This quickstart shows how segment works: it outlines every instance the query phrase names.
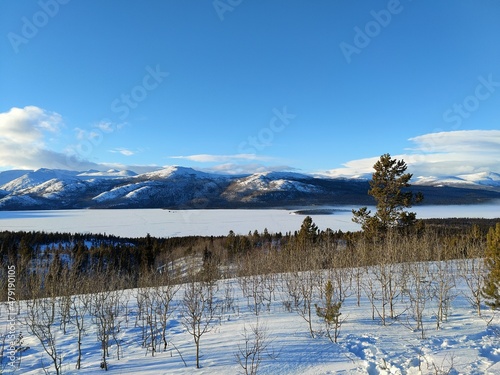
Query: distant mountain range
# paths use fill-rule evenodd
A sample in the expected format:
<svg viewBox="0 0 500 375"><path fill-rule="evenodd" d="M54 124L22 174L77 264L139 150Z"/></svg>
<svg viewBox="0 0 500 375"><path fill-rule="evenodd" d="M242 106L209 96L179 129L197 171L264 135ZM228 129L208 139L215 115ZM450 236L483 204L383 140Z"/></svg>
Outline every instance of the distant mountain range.
<svg viewBox="0 0 500 375"><path fill-rule="evenodd" d="M24 170L13 170L0 172L0 210L106 208L169 208L182 209L292 207L318 205L369 205L375 203L367 193L369 184L367 179L334 178L288 172L268 172L237 176L207 173L184 167L173 166L153 172L140 174L125 170L109 170L105 172L91 170L82 172L63 170L41 169L32 171ZM424 193L424 204L475 204L500 199L500 175L496 173L484 173L440 178L431 177L414 179L412 189Z"/></svg>
<svg viewBox="0 0 500 375"><path fill-rule="evenodd" d="M427 177L419 177L415 183L416 184L434 186L450 186L483 188L500 191L500 174L492 172L480 172L482 173L466 174L455 176Z"/></svg>

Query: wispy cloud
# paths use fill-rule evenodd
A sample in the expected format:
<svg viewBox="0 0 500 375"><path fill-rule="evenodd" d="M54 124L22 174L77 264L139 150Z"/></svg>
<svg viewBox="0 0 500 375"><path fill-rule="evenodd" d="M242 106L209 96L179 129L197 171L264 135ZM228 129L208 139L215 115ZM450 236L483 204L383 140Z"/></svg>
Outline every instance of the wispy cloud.
<svg viewBox="0 0 500 375"><path fill-rule="evenodd" d="M135 151L130 150L125 148L116 148L108 151L112 153L117 153L121 154L125 156L132 156L138 153Z"/></svg>
<svg viewBox="0 0 500 375"><path fill-rule="evenodd" d="M103 120L93 124L89 129L83 129L78 127L74 128L76 139L80 141L90 141L95 143L100 141L106 134L109 134L121 129L128 124L124 123L117 123L107 120Z"/></svg>
<svg viewBox="0 0 500 375"><path fill-rule="evenodd" d="M106 133L108 133L113 132L116 126L112 122L103 120L92 126Z"/></svg>
<svg viewBox="0 0 500 375"><path fill-rule="evenodd" d="M408 139L414 145L408 148L409 153L391 156L400 159L404 159L408 166L408 171L413 173L415 177L424 176L445 176L484 172L500 172L500 130L461 130L426 134ZM361 177L368 177L373 171L373 164L378 160L379 156L369 158L354 160L345 163L343 168L333 169L325 173L330 176Z"/></svg>
<svg viewBox="0 0 500 375"><path fill-rule="evenodd" d="M268 156L264 156L253 154L242 154L224 155L202 154L194 154L196 155L180 156L170 156L170 158L175 159L181 159L186 160L203 163L228 163L234 161L269 161L274 159Z"/></svg>
<svg viewBox="0 0 500 375"><path fill-rule="evenodd" d="M409 150L421 152L430 152L459 153L461 154L475 152L480 152L481 154L490 153L499 154L500 150L500 130L463 130L459 131L442 132L426 134L408 139L417 145Z"/></svg>

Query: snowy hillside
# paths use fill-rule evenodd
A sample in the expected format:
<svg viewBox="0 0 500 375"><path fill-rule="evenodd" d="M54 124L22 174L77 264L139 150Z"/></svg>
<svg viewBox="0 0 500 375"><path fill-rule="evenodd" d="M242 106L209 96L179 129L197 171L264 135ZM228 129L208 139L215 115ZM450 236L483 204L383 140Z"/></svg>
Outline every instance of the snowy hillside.
<svg viewBox="0 0 500 375"><path fill-rule="evenodd" d="M285 192L296 196L301 193L321 193L322 189L312 183L308 183L311 177L295 173L273 172L258 173L245 177L234 180L222 195L231 201L238 200L243 200L249 202L258 200L261 195Z"/></svg>
<svg viewBox="0 0 500 375"><path fill-rule="evenodd" d="M220 177L219 175L211 174L200 171L190 168L183 167L177 166L172 166L156 171L142 174L137 178L146 179L153 179L176 178L183 178L187 177L192 178L201 178Z"/></svg>
<svg viewBox="0 0 500 375"><path fill-rule="evenodd" d="M156 171L137 175L133 171L112 169L105 171L90 170L81 172L73 171L42 169L31 171L23 171L19 170L0 172L0 210L54 209L103 208L170 208L177 209L285 207L311 205L335 205L354 204L367 205L374 202L367 194L368 180L322 177L290 172L267 172L241 176L214 174L178 166L171 166ZM500 198L500 175L493 173L484 174L453 176L447 178L423 177L416 179L415 186L425 194L427 204L466 204L486 202Z"/></svg>
<svg viewBox="0 0 500 375"><path fill-rule="evenodd" d="M435 263L422 263L390 266L400 294L394 307L397 318L381 320L382 305L377 268L306 272L302 274L274 274L223 280L214 285L212 304L214 314L207 318L209 330L200 337L200 369L196 369L195 347L192 335L188 333L185 301L189 291L195 284L175 286L165 333L167 344L165 348L158 325L153 331L157 341L151 341L150 326L138 303L154 295L156 288L118 291L106 295L113 303L116 312L107 361L110 374L232 374L245 373L240 363L246 354L251 355L256 340L251 328L261 332L259 374L470 374L500 374L500 317L485 309L478 315L469 286L476 276L481 259ZM99 336L95 317L81 307L85 297L75 297L76 311L85 311L81 370L74 370L77 359L77 329L72 319L68 320L65 333L57 318L51 326L53 343L61 360L61 369L63 374L103 374ZM54 366L38 340L24 323L30 310L24 302L0 305L1 316L15 316L15 336L22 335L13 364L18 367L11 373L31 375L54 372ZM326 324L316 313L314 304L321 306L324 302L320 287L328 280L333 280L337 294L339 282L343 283L344 302L341 307L341 317L337 344L327 337ZM311 298L312 310L310 331L303 299L294 300L294 284L314 280ZM450 287L443 318L438 327L439 301L436 293L443 284ZM402 279L403 272L418 273L419 279ZM1 319L0 330L6 333L9 328L7 319ZM4 369L11 370L8 357L4 356L2 364ZM155 344L156 353L151 352Z"/></svg>
<svg viewBox="0 0 500 375"><path fill-rule="evenodd" d="M121 198L126 197L133 192L144 188L147 182L140 182L138 183L127 184L121 186L115 187L108 191L106 191L92 198L94 200L99 202L103 202L109 200L115 200Z"/></svg>
<svg viewBox="0 0 500 375"><path fill-rule="evenodd" d="M0 186L1 186L24 175L28 172L25 170L7 170L9 171L4 171L0 172Z"/></svg>
<svg viewBox="0 0 500 375"><path fill-rule="evenodd" d="M0 186L0 189L5 190L10 192L14 192L18 193L23 191L24 189L33 188L52 180L64 181L74 181L77 174L77 172L68 171L60 170L40 169L35 171L28 171L22 175Z"/></svg>

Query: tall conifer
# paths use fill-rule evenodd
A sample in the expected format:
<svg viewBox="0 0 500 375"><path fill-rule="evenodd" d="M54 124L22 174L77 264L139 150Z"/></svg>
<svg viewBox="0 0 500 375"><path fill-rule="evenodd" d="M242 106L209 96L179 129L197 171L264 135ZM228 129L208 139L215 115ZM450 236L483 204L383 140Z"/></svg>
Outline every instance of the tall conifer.
<svg viewBox="0 0 500 375"><path fill-rule="evenodd" d="M483 290L483 296L487 299L486 304L493 309L500 309L500 223L497 223L495 228L490 228L490 229L487 235L487 247L485 253L485 265L488 272Z"/></svg>
<svg viewBox="0 0 500 375"><path fill-rule="evenodd" d="M361 225L365 234L371 237L376 236L383 236L390 228L401 228L408 227L416 223L416 213L404 211L414 204L420 202L423 198L422 194L418 193L414 193L405 189L411 186L409 182L413 175L406 172L407 166L404 160L400 160L392 159L390 154L383 154L373 167L375 171L372 175L368 192L376 201L376 207L377 211L373 216L367 207L352 211L354 216L352 220Z"/></svg>

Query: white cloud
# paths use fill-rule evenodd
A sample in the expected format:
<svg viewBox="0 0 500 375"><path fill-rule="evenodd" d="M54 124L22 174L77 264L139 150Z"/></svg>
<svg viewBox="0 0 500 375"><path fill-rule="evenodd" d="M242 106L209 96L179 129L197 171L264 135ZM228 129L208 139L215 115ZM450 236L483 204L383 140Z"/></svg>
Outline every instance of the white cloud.
<svg viewBox="0 0 500 375"><path fill-rule="evenodd" d="M52 112L33 106L27 106L23 108L11 108L8 112L0 113L0 167L33 168L45 167L54 168L60 168L64 166L65 162L65 155L47 149L44 143L45 137L49 134L53 136L58 134L62 124L62 118L58 113Z"/></svg>
<svg viewBox="0 0 500 375"><path fill-rule="evenodd" d="M344 168L339 168L330 170L326 172L327 175L333 177L348 177L361 178L366 177L373 172L373 166L379 157L373 157L367 158L354 160L344 163Z"/></svg>
<svg viewBox="0 0 500 375"><path fill-rule="evenodd" d="M500 172L500 130L462 130L455 131L426 134L408 139L415 144L407 150L411 153L390 156L399 159L404 159L408 166L408 171L416 177L423 176L454 176L464 174L484 172ZM373 170L373 166L380 156L375 157L349 161L343 167L327 171L326 174L333 177L364 177L369 178Z"/></svg>
<svg viewBox="0 0 500 375"><path fill-rule="evenodd" d="M198 162L203 163L217 162L218 163L227 163L233 161L241 160L262 161L268 161L274 159L266 156L261 156L254 154L244 154L224 155L202 154L195 154L197 155L181 156L172 156L169 158L176 159L180 159Z"/></svg>
<svg viewBox="0 0 500 375"><path fill-rule="evenodd" d="M107 120L103 120L96 123L91 126L90 130L84 129L78 127L74 128L76 139L80 141L90 141L94 143L100 143L100 142L106 134L109 134L121 129L127 124L125 123L115 123L111 121Z"/></svg>
<svg viewBox="0 0 500 375"><path fill-rule="evenodd" d="M27 106L23 108L12 108L8 111L0 114L0 167L8 168L31 169L45 168L58 169L85 170L91 169L106 170L114 165L104 163L100 164L92 162L83 157L69 147L67 152L60 152L49 149L44 141L49 137L57 137L63 125L62 116L58 113L45 110L35 106ZM90 132L80 129L76 129L78 140L91 140L103 135L97 135L96 131ZM98 126L95 129L109 129L108 125ZM150 171L155 168L141 166L140 168Z"/></svg>
<svg viewBox="0 0 500 375"><path fill-rule="evenodd" d="M479 152L483 154L491 152L498 155L500 151L500 130L463 130L457 131L433 133L422 135L408 139L417 145L411 150L425 152L463 153Z"/></svg>
<svg viewBox="0 0 500 375"><path fill-rule="evenodd" d="M114 149L109 151L113 153L119 153L125 156L132 156L136 154L136 152L125 148L116 148Z"/></svg>
<svg viewBox="0 0 500 375"><path fill-rule="evenodd" d="M82 140L86 139L88 137L87 134L88 134L86 130L82 129L77 127L78 128L74 128L76 139L81 141Z"/></svg>
<svg viewBox="0 0 500 375"><path fill-rule="evenodd" d="M9 142L17 145L29 142L41 142L43 138L43 132L49 132L56 133L62 123L62 119L60 115L54 112L50 112L34 106L28 106L23 108L11 108L8 112L0 113L0 141L4 144Z"/></svg>
<svg viewBox="0 0 500 375"><path fill-rule="evenodd" d="M125 127L128 123L124 122L120 123L116 123L110 120L102 120L91 126L96 129L98 129L105 133L111 133L121 129Z"/></svg>
<svg viewBox="0 0 500 375"><path fill-rule="evenodd" d="M102 121L98 123L94 126L94 127L99 129L104 132L107 133L113 132L116 127L111 121Z"/></svg>

